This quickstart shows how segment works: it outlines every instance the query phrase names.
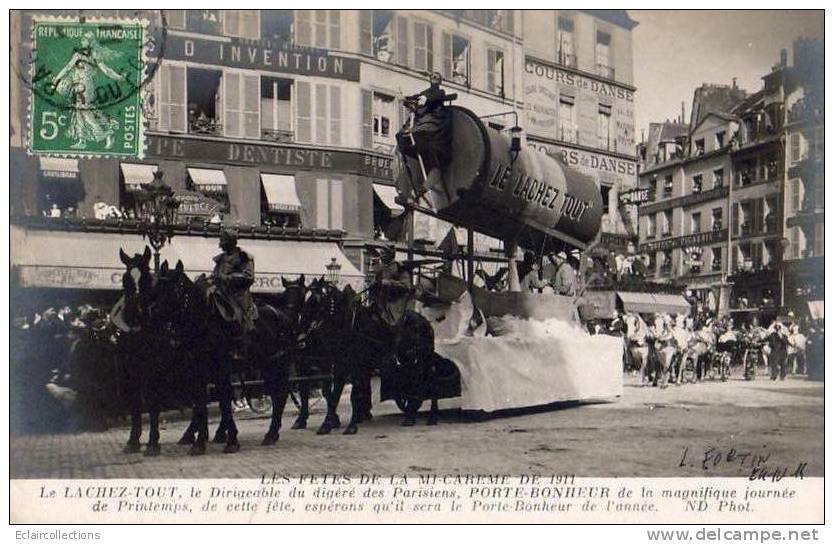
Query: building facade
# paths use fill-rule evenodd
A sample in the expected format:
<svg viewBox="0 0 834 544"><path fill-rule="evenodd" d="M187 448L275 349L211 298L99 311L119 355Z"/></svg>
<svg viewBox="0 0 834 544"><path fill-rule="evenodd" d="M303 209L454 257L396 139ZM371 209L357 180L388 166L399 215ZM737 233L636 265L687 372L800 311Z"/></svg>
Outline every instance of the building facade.
<svg viewBox="0 0 834 544"><path fill-rule="evenodd" d="M83 17L147 18L161 57L148 68L151 76L143 91L147 146L143 160L64 159L30 156L25 152L27 96L24 73L31 55L31 22L37 11L13 12L12 54L23 77L12 79L12 217L83 221L88 231L104 220L131 224L136 192L159 172L177 194L179 237L215 235L221 225L236 226L244 237L265 238L277 243L321 235L337 241L351 268L366 274L376 245L383 239L406 243L401 207L394 201L395 135L406 120L401 98L425 89L429 72L440 71L447 92L458 93L457 103L487 117L491 127L504 131L520 124L526 131L528 145L560 154L567 163L593 174L604 195L635 184L632 60L630 31L634 24L623 12L523 12L519 10L191 10L143 11L87 10ZM451 225L422 216L413 226L427 253L435 250ZM474 251L483 258L494 257L501 242L476 235ZM625 231L614 206L605 224L613 232ZM310 273L324 273L318 263L311 263ZM544 109L554 125L538 115Z"/></svg>
<svg viewBox="0 0 834 544"><path fill-rule="evenodd" d="M824 228L823 109L818 72L805 65L805 58L821 59L816 42L799 41L795 44L794 65L788 66L786 51L768 75L764 76L762 89L750 96L735 86L705 85L695 91L690 120L683 136L660 138L651 139L640 149L645 165L640 174L640 185L649 196L649 202L640 207L640 250L648 254L655 274L660 281L679 281L690 289L707 310L740 315L772 317L783 308L800 309L804 314L807 302L824 298L814 285L821 284ZM665 123L665 132L674 133Z"/></svg>

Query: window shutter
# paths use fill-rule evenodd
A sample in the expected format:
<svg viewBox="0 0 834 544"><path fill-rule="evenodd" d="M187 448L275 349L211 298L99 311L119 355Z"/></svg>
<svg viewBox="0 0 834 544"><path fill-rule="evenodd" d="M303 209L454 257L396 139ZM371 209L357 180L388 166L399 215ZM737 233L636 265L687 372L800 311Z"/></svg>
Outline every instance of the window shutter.
<svg viewBox="0 0 834 544"><path fill-rule="evenodd" d="M186 91L186 68L181 66L169 66L169 81L170 85L169 106L170 115L169 126L169 130L176 132L187 132Z"/></svg>
<svg viewBox="0 0 834 544"><path fill-rule="evenodd" d="M373 10L360 10L360 51L362 54L369 55L373 55L373 33L372 29L373 21Z"/></svg>
<svg viewBox="0 0 834 544"><path fill-rule="evenodd" d="M260 138L260 117L259 113L260 91L260 77L257 75L243 75L243 112L244 116L243 123L243 136L250 138Z"/></svg>
<svg viewBox="0 0 834 544"><path fill-rule="evenodd" d="M444 31L442 34L443 72L444 79L451 80L453 72L452 51L452 36Z"/></svg>
<svg viewBox="0 0 834 544"><path fill-rule="evenodd" d="M417 70L423 71L427 70L427 28L424 23L416 22L414 24L414 68Z"/></svg>
<svg viewBox="0 0 834 544"><path fill-rule="evenodd" d="M497 62L497 55L495 50L489 49L488 48L487 53L486 87L487 91L493 93L496 91L496 72L495 70Z"/></svg>
<svg viewBox="0 0 834 544"><path fill-rule="evenodd" d="M170 130L170 115L171 109L170 100L171 70L171 66L164 64L158 68L159 77L157 99L157 128L161 131L166 131Z"/></svg>
<svg viewBox="0 0 834 544"><path fill-rule="evenodd" d="M296 45L307 46L311 46L312 44L311 31L311 10L296 10L294 16L294 41Z"/></svg>
<svg viewBox="0 0 834 544"><path fill-rule="evenodd" d="M341 145L341 88L337 86L329 86L330 96L330 109L329 116L330 132L329 145Z"/></svg>
<svg viewBox="0 0 834 544"><path fill-rule="evenodd" d="M322 229L329 229L329 221L328 180L324 179L316 179L316 227Z"/></svg>
<svg viewBox="0 0 834 544"><path fill-rule="evenodd" d="M733 223L732 227L733 235L738 235L740 231L740 226L739 222L740 218L739 213L739 204L734 202L732 210L732 223Z"/></svg>
<svg viewBox="0 0 834 544"><path fill-rule="evenodd" d="M314 141L317 143L326 144L328 135L327 110L328 106L327 95L327 85L323 84L314 84L315 94L315 134Z"/></svg>
<svg viewBox="0 0 834 544"><path fill-rule="evenodd" d="M240 36L240 12L237 10L223 10L223 20L224 34L231 36Z"/></svg>
<svg viewBox="0 0 834 544"><path fill-rule="evenodd" d="M396 47L397 63L403 66L408 66L408 22L406 18L402 17L396 17L396 37L397 43Z"/></svg>
<svg viewBox="0 0 834 544"><path fill-rule="evenodd" d="M330 181L330 201L329 212L330 210L329 225L329 229L343 229L343 181L339 179L334 179Z"/></svg>
<svg viewBox="0 0 834 544"><path fill-rule="evenodd" d="M296 101L296 140L303 142L312 142L311 125L311 86L308 82L295 81Z"/></svg>
<svg viewBox="0 0 834 544"><path fill-rule="evenodd" d="M228 71L223 75L224 85L224 102L225 106L224 117L224 134L227 136L236 137L240 135L241 129L241 99L240 95L241 81L241 74Z"/></svg>
<svg viewBox="0 0 834 544"><path fill-rule="evenodd" d="M431 72L434 70L433 59L434 61L433 36L433 30L430 25L426 25L426 71Z"/></svg>
<svg viewBox="0 0 834 544"><path fill-rule="evenodd" d="M373 145L373 91L362 90L362 146L367 149L372 149Z"/></svg>
<svg viewBox="0 0 834 544"><path fill-rule="evenodd" d="M327 48L328 18L328 10L314 10L314 20L313 43L315 47L322 48Z"/></svg>
<svg viewBox="0 0 834 544"><path fill-rule="evenodd" d="M341 19L339 10L329 10L329 48L337 50L341 48Z"/></svg>

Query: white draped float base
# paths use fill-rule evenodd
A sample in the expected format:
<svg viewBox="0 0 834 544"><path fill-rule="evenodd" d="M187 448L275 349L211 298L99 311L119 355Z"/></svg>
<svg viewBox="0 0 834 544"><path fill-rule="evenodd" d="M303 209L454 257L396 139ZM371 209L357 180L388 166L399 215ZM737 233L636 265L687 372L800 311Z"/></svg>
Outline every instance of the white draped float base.
<svg viewBox="0 0 834 544"><path fill-rule="evenodd" d="M469 319L474 310L471 298L465 293L459 300L448 305L417 309L434 325L436 337L435 350L439 355L454 362L460 371L462 395L460 405L462 409L488 412L545 405L567 401L611 400L623 394L623 344L620 338L602 335L591 335L568 312L555 312L556 317L529 319L506 315L502 317L488 317L485 326L473 332Z"/></svg>

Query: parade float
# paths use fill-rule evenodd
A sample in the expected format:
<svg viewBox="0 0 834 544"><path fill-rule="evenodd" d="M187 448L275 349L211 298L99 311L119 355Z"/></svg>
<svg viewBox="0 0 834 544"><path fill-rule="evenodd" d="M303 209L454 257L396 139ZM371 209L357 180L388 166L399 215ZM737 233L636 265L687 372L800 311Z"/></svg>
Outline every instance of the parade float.
<svg viewBox="0 0 834 544"><path fill-rule="evenodd" d="M454 364L460 375L461 408L489 412L569 401L614 399L622 394L623 343L619 337L589 334L581 315L588 302L581 292L574 296L521 292L514 259L519 249L537 253L588 249L599 235L603 207L601 193L593 180L571 169L552 156L521 147L517 129L507 134L489 127L470 110L452 105L443 108L444 120L433 125L446 133L418 130L402 132L399 139L402 165L396 181L400 199L412 213L425 213L454 224L502 240L509 263L509 291L495 292L473 285L471 260L466 280L441 272L431 279L417 278L433 295L427 304L418 304L419 311L435 325L436 352Z"/></svg>

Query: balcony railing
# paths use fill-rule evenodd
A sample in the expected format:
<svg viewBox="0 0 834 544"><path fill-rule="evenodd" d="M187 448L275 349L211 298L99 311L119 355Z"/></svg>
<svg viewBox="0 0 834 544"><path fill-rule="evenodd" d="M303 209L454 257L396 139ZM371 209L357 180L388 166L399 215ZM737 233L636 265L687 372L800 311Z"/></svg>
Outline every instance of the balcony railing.
<svg viewBox="0 0 834 544"><path fill-rule="evenodd" d="M267 129L265 128L261 130L261 139L265 141L280 143L290 143L294 141L294 131Z"/></svg>
<svg viewBox="0 0 834 544"><path fill-rule="evenodd" d="M194 119L189 122L188 131L191 134L219 136L223 134L223 125L214 119L206 118L204 119Z"/></svg>
<svg viewBox="0 0 834 544"><path fill-rule="evenodd" d="M596 73L600 76L609 79L615 79L615 71L613 67L606 65L597 63L596 66Z"/></svg>
<svg viewBox="0 0 834 544"><path fill-rule="evenodd" d="M577 56L574 54L558 52L557 55L557 63L563 66L573 68L577 68Z"/></svg>
<svg viewBox="0 0 834 544"><path fill-rule="evenodd" d="M558 134L560 141L575 144L579 143L579 129L575 125L569 124L560 124Z"/></svg>

